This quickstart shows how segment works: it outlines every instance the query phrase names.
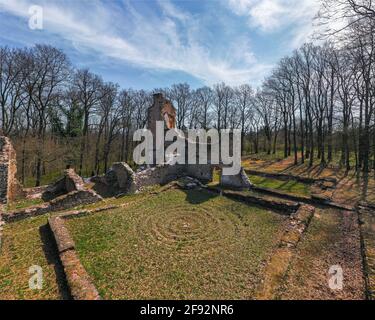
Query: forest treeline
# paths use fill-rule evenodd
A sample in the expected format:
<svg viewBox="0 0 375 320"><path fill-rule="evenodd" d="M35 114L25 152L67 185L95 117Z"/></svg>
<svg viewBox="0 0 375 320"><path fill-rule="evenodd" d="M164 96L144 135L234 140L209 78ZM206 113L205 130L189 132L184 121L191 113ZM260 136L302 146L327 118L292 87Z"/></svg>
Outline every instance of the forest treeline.
<svg viewBox="0 0 375 320"><path fill-rule="evenodd" d="M79 70L73 67L64 52L48 45L37 45L31 48L0 48L0 120L3 134L11 137L17 151L20 182L27 183L32 180L36 186L40 185L44 176L63 169L68 165L73 166L84 176L106 172L113 161L126 161L131 163L134 145L132 139L134 130L145 127L148 107L152 105L152 93L163 92L173 103L177 110L177 127L183 129L193 128L242 129L243 154L263 152L270 154L282 151L284 157L294 156L295 163L319 164L324 166L338 158L339 164L346 170L354 169L367 175L375 166L375 117L374 113L375 93L375 12L371 0L338 0L324 1L318 19L323 31L315 42L308 43L281 60L259 88L253 88L248 84L232 87L224 83L193 89L187 84L175 84L168 88L159 88L152 91L121 89L117 83L106 82L99 76L86 69ZM345 26L337 30L329 26L336 20L345 21Z"/></svg>

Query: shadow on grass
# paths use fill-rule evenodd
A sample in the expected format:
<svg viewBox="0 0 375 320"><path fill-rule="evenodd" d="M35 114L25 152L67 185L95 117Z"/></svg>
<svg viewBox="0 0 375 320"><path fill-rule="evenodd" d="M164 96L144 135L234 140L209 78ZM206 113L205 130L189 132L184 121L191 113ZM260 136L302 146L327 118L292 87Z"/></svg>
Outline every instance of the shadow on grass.
<svg viewBox="0 0 375 320"><path fill-rule="evenodd" d="M191 204L200 204L208 201L218 196L220 196L209 192L205 190L183 190L183 191L186 195L186 201L187 201Z"/></svg>
<svg viewBox="0 0 375 320"><path fill-rule="evenodd" d="M270 189L276 190L292 194L298 194L308 196L310 193L309 185L295 180L290 179L286 180L285 179L265 178L267 177L261 178L257 176L251 175L249 177L251 182L253 182L255 186Z"/></svg>
<svg viewBox="0 0 375 320"><path fill-rule="evenodd" d="M49 265L53 265L56 277L56 281L58 285L60 295L62 300L71 300L72 298L70 292L63 269L58 253L57 245L52 235L48 225L47 224L39 227L39 233L43 244L42 248L47 261Z"/></svg>

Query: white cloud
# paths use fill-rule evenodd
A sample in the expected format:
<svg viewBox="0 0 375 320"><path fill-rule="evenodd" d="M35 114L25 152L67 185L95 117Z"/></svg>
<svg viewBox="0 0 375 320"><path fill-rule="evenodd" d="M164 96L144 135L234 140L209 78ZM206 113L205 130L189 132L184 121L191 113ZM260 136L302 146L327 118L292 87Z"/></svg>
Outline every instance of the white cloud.
<svg viewBox="0 0 375 320"><path fill-rule="evenodd" d="M72 42L74 46L91 50L107 57L114 58L143 67L151 69L171 70L184 72L202 80L207 84L223 81L233 85L255 81L259 81L270 67L257 62L251 51L249 44L235 38L232 43L237 45L237 49L233 46L233 55L211 51L208 45L202 45L201 36L204 31L200 27L200 20L179 9L167 0L159 1L162 15L140 13L128 2L123 3L126 9L116 7L116 3L86 2L81 1L73 2L69 1L69 6L59 1L39 1L44 8L45 28L44 32L56 34L65 39ZM0 0L0 9L17 16L28 18L28 7L36 1L18 0ZM119 23L119 18L124 23ZM116 18L116 24L112 23Z"/></svg>
<svg viewBox="0 0 375 320"><path fill-rule="evenodd" d="M228 0L228 3L233 12L239 15L248 17L248 22L250 27L257 28L266 33L270 33L289 28L293 37L290 42L291 46L297 46L307 40L314 30L313 27L312 21L319 9L320 1L318 0Z"/></svg>

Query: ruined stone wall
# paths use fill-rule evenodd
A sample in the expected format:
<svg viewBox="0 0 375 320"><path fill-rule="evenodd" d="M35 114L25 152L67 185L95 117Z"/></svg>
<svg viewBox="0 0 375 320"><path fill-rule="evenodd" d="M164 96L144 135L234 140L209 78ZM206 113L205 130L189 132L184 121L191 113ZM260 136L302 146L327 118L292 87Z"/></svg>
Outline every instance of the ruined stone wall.
<svg viewBox="0 0 375 320"><path fill-rule="evenodd" d="M155 94L154 97L153 105L148 109L148 118L147 127L152 133L155 138L156 132L156 122L159 121L164 121L164 119L161 112L164 104L165 100L162 94Z"/></svg>
<svg viewBox="0 0 375 320"><path fill-rule="evenodd" d="M167 165L169 164L155 166L136 173L125 163L114 163L111 168L105 176L92 178L91 181L95 183L94 190L104 197L110 197L122 194L133 194L145 187L156 185L163 185L179 179L180 177L190 176L204 182L212 181L213 169L211 165Z"/></svg>
<svg viewBox="0 0 375 320"><path fill-rule="evenodd" d="M47 187L43 193L41 198L45 201L49 201L58 197L62 195L67 194L74 191L85 190L84 183L83 179L72 169L68 169L64 171L64 177Z"/></svg>
<svg viewBox="0 0 375 320"><path fill-rule="evenodd" d="M173 105L170 101L166 100L163 107L161 112L165 121L165 123L168 129L171 129L176 128L176 110Z"/></svg>
<svg viewBox="0 0 375 320"><path fill-rule="evenodd" d="M186 175L197 179L201 181L201 182L208 183L212 181L213 179L213 166L209 164L205 165L206 164L201 164L191 165L187 164L185 169Z"/></svg>
<svg viewBox="0 0 375 320"><path fill-rule="evenodd" d="M245 172L244 168L241 167L241 168L240 172L236 175L225 175L221 174L220 179L220 185L224 187L236 188L241 189L247 189L252 187L252 185L248 177Z"/></svg>
<svg viewBox="0 0 375 320"><path fill-rule="evenodd" d="M77 191L73 191L67 194L61 196L43 204L23 209L18 211L10 212L3 213L2 217L4 221L9 222L15 221L48 213L52 212L61 211L73 208L79 206L87 205L98 202L103 200L102 197L92 190L79 190Z"/></svg>
<svg viewBox="0 0 375 320"><path fill-rule="evenodd" d="M17 197L22 195L22 189L16 177L17 172L17 168L16 153L13 147L9 138L0 135L0 202L5 204L13 200Z"/></svg>
<svg viewBox="0 0 375 320"><path fill-rule="evenodd" d="M144 170L135 174L135 183L138 191L144 187L155 185L162 185L178 179L181 177L186 175L185 166L183 165L165 165L163 166L158 166Z"/></svg>
<svg viewBox="0 0 375 320"><path fill-rule="evenodd" d="M90 204L98 202L103 200L102 197L92 190L76 190L78 191L73 191L67 194L50 201L49 206L50 206L49 211L56 211L65 210L73 207Z"/></svg>
<svg viewBox="0 0 375 320"><path fill-rule="evenodd" d="M124 162L119 162L113 164L109 171L102 177L95 177L90 180L95 183L94 190L99 194L104 197L109 197L116 196L120 194L130 194L136 192L136 187L134 182L135 176L134 172L129 165Z"/></svg>
<svg viewBox="0 0 375 320"><path fill-rule="evenodd" d="M136 190L139 190L146 186L159 185L163 185L179 179L180 178L188 176L195 178L203 182L208 182L212 181L213 175L213 169L211 165L181 165L178 164L174 165L162 165L147 169L143 171L139 172L134 175Z"/></svg>
<svg viewBox="0 0 375 320"><path fill-rule="evenodd" d="M145 187L157 185L164 185L184 177L192 177L204 183L210 183L213 179L214 166L209 164L205 165L198 164L194 165L183 165L179 164L171 165L168 164L155 166L136 173L125 163L115 163L106 175L102 177L96 177L91 181L95 182L94 190L99 193L102 197L111 197L123 194L132 194L142 190ZM227 176L221 175L221 180L220 182L221 186L242 189L250 189L252 185L247 176L243 168L237 175Z"/></svg>

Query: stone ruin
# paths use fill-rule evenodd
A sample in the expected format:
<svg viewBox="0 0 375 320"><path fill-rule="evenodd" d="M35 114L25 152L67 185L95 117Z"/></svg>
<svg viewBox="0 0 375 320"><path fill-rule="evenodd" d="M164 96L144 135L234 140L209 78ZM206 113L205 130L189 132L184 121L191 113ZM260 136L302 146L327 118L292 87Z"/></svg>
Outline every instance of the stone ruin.
<svg viewBox="0 0 375 320"><path fill-rule="evenodd" d="M151 166L138 172L134 172L127 163L114 163L109 171L104 176L91 178L91 181L95 183L94 190L102 196L107 197L117 196L125 194L129 194L137 192L148 186L157 185L163 185L175 180L182 178L189 177L196 179L201 182L206 183L213 181L213 172L215 167L222 167L221 165L201 164L167 164ZM154 100L153 104L148 110L147 128L153 133L154 139L156 136L156 121L164 121L165 125L165 130L176 128L176 110L171 102L165 98L159 93L154 95ZM220 182L222 186L240 189L249 189L252 185L242 167L241 171L238 175L230 176L221 175ZM202 147L206 147L210 156L211 144L203 144L200 142L198 148ZM197 143L186 139L186 149L192 143ZM155 140L153 145L156 146Z"/></svg>
<svg viewBox="0 0 375 320"><path fill-rule="evenodd" d="M117 196L121 194L127 194L136 192L135 181L135 176L134 172L127 163L114 163L108 172L103 176L99 176L91 178L91 181L95 183L94 190L99 194L104 197L110 197Z"/></svg>
<svg viewBox="0 0 375 320"><path fill-rule="evenodd" d="M95 177L90 180L94 183L93 189L86 187L82 178L72 169L65 170L64 175L61 179L46 187L32 189L24 191L16 178L17 169L16 164L16 154L9 139L5 137L0 137L0 202L5 204L21 196L41 197L46 203L16 212L10 212L3 215L6 220L15 220L19 217L31 216L56 211L68 209L77 206L101 201L105 197L111 197L135 193L141 191L146 187L154 185L163 185L182 178L191 179L200 183L207 183L212 181L215 166L222 169L223 165L199 164L192 165L186 164L172 164L166 163L162 165L149 166L143 170L134 172L128 164L120 162L114 163L109 171L103 176ZM153 104L148 110L147 128L156 136L156 121L164 121L166 130L176 128L176 110L171 102L164 98L162 94L155 94ZM222 186L240 189L247 189L252 186L242 167L239 175L229 176L221 175L220 182ZM210 155L211 145L199 142L198 148L205 147ZM186 149L193 142L186 139Z"/></svg>
<svg viewBox="0 0 375 320"><path fill-rule="evenodd" d="M149 180L153 180L157 184L168 182L175 177L179 178L189 176L197 179L205 183L211 182L213 179L213 175L214 167L218 167L223 168L223 165L200 164L172 165L165 164L147 170L136 175L138 177L148 176ZM163 97L164 96L160 93L154 95L154 100L153 105L149 108L147 124L148 128L156 138L156 122L165 120L165 129L171 129L176 128L176 124L175 120L176 116L176 111L171 102ZM226 187L230 187L238 189L249 189L252 185L243 168L242 168L238 175L225 175L221 174L220 180L220 184ZM190 144L195 144L197 152L201 148L207 148L208 162L210 164L211 147L211 143L206 143L191 141L187 138L185 138L186 144L186 157L187 157ZM139 186L143 185L143 178L139 178L142 182L138 182ZM199 162L197 154L197 163Z"/></svg>
<svg viewBox="0 0 375 320"><path fill-rule="evenodd" d="M64 172L64 177L49 186L42 192L41 197L45 202L41 204L16 211L3 213L3 219L7 222L15 221L29 217L40 215L47 213L66 210L77 206L95 203L103 200L103 198L94 191L86 187L82 178L78 175L77 175L73 169L69 169ZM36 188L39 193L40 188Z"/></svg>
<svg viewBox="0 0 375 320"><path fill-rule="evenodd" d="M67 194L74 191L84 190L85 189L83 180L80 176L75 173L74 169L68 169L64 171L64 176L53 184L47 187L45 191L42 194L42 199L45 201L50 201L62 195Z"/></svg>
<svg viewBox="0 0 375 320"><path fill-rule="evenodd" d="M171 102L163 97L163 94L159 93L158 94L154 94L153 98L154 98L153 104L148 110L147 128L152 132L155 137L156 134L156 121L164 121L167 129L171 129L176 128L176 110Z"/></svg>
<svg viewBox="0 0 375 320"><path fill-rule="evenodd" d="M46 202L40 205L34 206L15 212L7 212L4 208L0 208L0 220L8 221L12 221L30 216L34 216L50 212L68 209L79 205L83 205L97 202L102 200L102 197L92 190L86 188L83 179L75 173L73 169L65 170L64 177L46 188L42 187L27 189L24 190L16 178L17 168L16 153L8 137L0 136L0 205L5 205L14 200L27 197L32 198L40 197Z"/></svg>
<svg viewBox="0 0 375 320"><path fill-rule="evenodd" d="M127 163L123 162L114 163L111 168L104 176L91 178L91 181L95 183L94 190L103 197L111 197L135 193L141 191L146 187L156 185L164 185L184 177L191 177L203 182L207 182L212 181L213 169L211 165L197 165L191 166L175 164L177 165L160 165L148 168L138 172L134 172Z"/></svg>
<svg viewBox="0 0 375 320"><path fill-rule="evenodd" d="M224 187L227 187L239 189L248 189L252 187L253 186L248 177L243 167L242 169L242 166L240 172L236 175L221 175L220 178L220 185Z"/></svg>
<svg viewBox="0 0 375 320"><path fill-rule="evenodd" d="M0 136L0 203L5 204L16 199L18 197L23 197L23 191L21 186L16 177L17 172L17 168L16 153L11 143L10 139L4 136Z"/></svg>

